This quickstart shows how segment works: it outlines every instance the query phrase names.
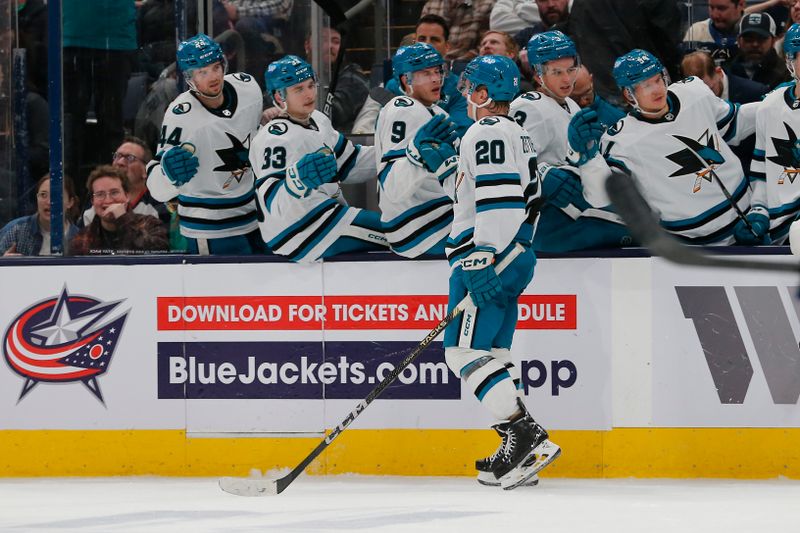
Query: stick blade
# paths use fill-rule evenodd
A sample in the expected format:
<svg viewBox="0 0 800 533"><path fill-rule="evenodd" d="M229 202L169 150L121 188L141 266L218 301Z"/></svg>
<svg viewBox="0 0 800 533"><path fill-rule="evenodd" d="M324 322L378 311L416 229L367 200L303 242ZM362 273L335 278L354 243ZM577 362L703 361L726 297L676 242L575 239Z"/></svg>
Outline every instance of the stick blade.
<svg viewBox="0 0 800 533"><path fill-rule="evenodd" d="M219 480L219 486L224 492L238 496L252 497L271 496L279 494L276 480L270 479L240 478L242 477L224 477Z"/></svg>

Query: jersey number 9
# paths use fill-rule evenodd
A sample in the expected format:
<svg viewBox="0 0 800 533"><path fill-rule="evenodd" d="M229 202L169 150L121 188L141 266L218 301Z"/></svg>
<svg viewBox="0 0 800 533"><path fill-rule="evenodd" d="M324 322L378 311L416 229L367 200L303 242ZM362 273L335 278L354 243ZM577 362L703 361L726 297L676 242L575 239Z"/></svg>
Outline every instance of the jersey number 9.
<svg viewBox="0 0 800 533"><path fill-rule="evenodd" d="M401 121L397 121L392 124L392 130L391 141L395 143L400 142L405 138L406 132L406 123Z"/></svg>

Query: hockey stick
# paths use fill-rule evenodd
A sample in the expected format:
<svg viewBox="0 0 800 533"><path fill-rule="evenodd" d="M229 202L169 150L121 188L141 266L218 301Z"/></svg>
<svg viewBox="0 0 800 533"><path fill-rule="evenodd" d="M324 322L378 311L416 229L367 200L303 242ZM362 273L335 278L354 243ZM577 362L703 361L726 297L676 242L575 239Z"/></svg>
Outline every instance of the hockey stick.
<svg viewBox="0 0 800 533"><path fill-rule="evenodd" d="M720 188L728 201L732 206L739 218L757 239L761 239L737 203L732 197L728 190L712 167L690 144L694 140L677 135L671 135L683 143L691 154L705 167L706 172L708 172Z"/></svg>
<svg viewBox="0 0 800 533"><path fill-rule="evenodd" d="M612 168L611 174L606 184L606 189L617 211L623 219L634 238L653 253L677 264L726 268L751 269L775 272L787 272L800 273L800 266L796 263L719 257L708 254L686 245L662 228L649 205L638 190L631 177Z"/></svg>
<svg viewBox="0 0 800 533"><path fill-rule="evenodd" d="M258 496L277 495L284 491L354 420L391 384L444 329L470 305L471 300L469 294L453 308L403 360L397 367L374 388L344 419L339 425L335 428L293 469L286 476L276 479L241 478L237 477L224 477L219 480L219 486L223 491L240 496ZM498 263L495 270L499 275L524 249L520 244L516 244L504 259Z"/></svg>

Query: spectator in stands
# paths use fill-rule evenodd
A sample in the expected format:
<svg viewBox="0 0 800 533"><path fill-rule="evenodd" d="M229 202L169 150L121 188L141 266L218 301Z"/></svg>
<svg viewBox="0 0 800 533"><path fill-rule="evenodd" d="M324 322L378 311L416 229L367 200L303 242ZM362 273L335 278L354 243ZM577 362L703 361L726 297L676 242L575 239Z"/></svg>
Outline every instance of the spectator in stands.
<svg viewBox="0 0 800 533"><path fill-rule="evenodd" d="M658 57L674 79L678 79L680 58L679 48L681 27L680 12L674 0L575 0L571 7L570 15L565 32L574 39L583 63L594 76L593 82L596 92L610 102L625 106L611 73L616 58L636 48L646 49Z"/></svg>
<svg viewBox="0 0 800 533"><path fill-rule="evenodd" d="M708 0L709 18L692 24L687 30L683 39L685 48L690 50L699 49L708 50L718 64L726 63L733 59L738 52L737 40L738 34L738 24L744 14L745 6L745 0Z"/></svg>
<svg viewBox="0 0 800 533"><path fill-rule="evenodd" d="M593 76L585 65L581 65L578 70L573 90L570 96L581 108L591 108L598 114L598 118L602 126L606 130L625 116L626 112L622 109L610 103L595 93L593 80Z"/></svg>
<svg viewBox="0 0 800 533"><path fill-rule="evenodd" d="M760 101L770 89L765 85L737 75L727 74L723 68L716 65L708 52L704 51L695 51L684 57L681 66L684 76L695 76L703 80L716 96L733 103L743 104ZM755 146L755 134L744 139L737 145L731 147L731 149L741 162L743 169L749 169Z"/></svg>
<svg viewBox="0 0 800 533"><path fill-rule="evenodd" d="M63 80L64 94L65 164L68 175L80 176L79 168L84 165L98 164L120 143L124 135L123 124L123 102L133 65L133 53L137 48L135 3L130 0L107 0L103 2L87 2L83 0L64 0L62 4L63 28ZM86 119L92 103L97 122L95 142L86 142L90 138L86 123Z"/></svg>
<svg viewBox="0 0 800 533"><path fill-rule="evenodd" d="M479 55L503 55L516 61L519 51L519 47L509 34L501 31L489 30L482 35L479 46Z"/></svg>
<svg viewBox="0 0 800 533"><path fill-rule="evenodd" d="M331 122L336 130L346 133L351 132L353 123L369 94L369 80L358 64L348 62L343 58L339 71L338 80L332 103ZM339 31L333 28L323 28L321 32L320 63L332 69L340 50L342 37ZM307 60L311 62L313 48L310 35L308 35L305 42L305 49ZM322 101L326 98L323 94Z"/></svg>
<svg viewBox="0 0 800 533"><path fill-rule="evenodd" d="M293 8L294 0L226 0L222 2L229 10L236 31L242 35L251 53L274 54L278 52L277 48L282 48L281 41ZM253 48L254 44L257 48Z"/></svg>
<svg viewBox="0 0 800 533"><path fill-rule="evenodd" d="M357 118L353 128L353 133L374 133L375 124L381 108L390 100L395 97L403 94L397 78L391 78L386 83L384 88L376 88L372 90ZM441 101L437 104L450 115L450 120L457 125L457 134L461 137L473 122L467 115L467 108L465 99L458 89L459 76L450 71L446 75L441 91ZM449 28L445 20L441 16L429 14L420 18L415 29L416 42L431 44L442 56L446 58L449 47Z"/></svg>
<svg viewBox="0 0 800 533"><path fill-rule="evenodd" d="M143 140L151 152L155 150L158 144L163 117L168 106L179 94L177 82L176 67L174 62L163 70L156 82L151 86L150 90L138 109L134 124L134 135Z"/></svg>
<svg viewBox="0 0 800 533"><path fill-rule="evenodd" d="M528 42L532 36L552 29L557 29L566 24L570 16L570 2L567 0L536 0L539 15L541 20L519 31L514 38L521 50L524 50ZM522 58L524 64L525 58Z"/></svg>
<svg viewBox="0 0 800 533"><path fill-rule="evenodd" d="M520 82L520 88L521 92L526 92L534 89L534 85L529 81L531 78L529 64L527 68L523 69L518 59L520 52L518 45L508 33L495 30L489 30L482 35L479 46L479 55L502 55L508 57L516 62L520 68L521 72L526 72L526 75L521 77Z"/></svg>
<svg viewBox="0 0 800 533"><path fill-rule="evenodd" d="M29 256L50 255L51 246L50 231L51 214L50 183L50 175L46 174L38 180L36 188L36 201L37 209L36 213L13 220L0 230L0 252L5 256ZM73 225L75 212L78 202L72 180L66 175L63 180L64 187L63 192L65 218L64 223L64 241L65 245L77 232L77 228Z"/></svg>
<svg viewBox="0 0 800 533"><path fill-rule="evenodd" d="M152 216L158 218L165 224L170 224L170 215L165 204L156 200L151 196L146 184L146 165L152 158L152 153L143 140L132 136L126 136L122 143L112 155L112 165L126 173L129 185L129 200L128 209L135 213ZM82 226L89 226L96 214L94 204L83 213Z"/></svg>
<svg viewBox="0 0 800 533"><path fill-rule="evenodd" d="M27 77L30 89L46 99L47 93L47 8L44 0L17 0L17 29L19 40L19 47L26 49Z"/></svg>
<svg viewBox="0 0 800 533"><path fill-rule="evenodd" d="M688 54L682 59L681 69L684 76L695 76L701 78L717 97L739 104L759 101L770 89L765 85L740 76L728 75L722 67L716 65L710 54L705 51L697 51Z"/></svg>
<svg viewBox="0 0 800 533"><path fill-rule="evenodd" d="M441 16L449 28L448 48L445 59L459 62L459 71L470 60L478 55L479 36L489 28L489 22L494 0L427 0L421 11L422 16L431 14Z"/></svg>
<svg viewBox="0 0 800 533"><path fill-rule="evenodd" d="M490 16L490 29L501 31L514 35L526 28L535 26L541 22L538 6L534 0L497 0L492 9Z"/></svg>
<svg viewBox="0 0 800 533"><path fill-rule="evenodd" d="M165 68L175 61L176 53L175 28L175 0L148 0L142 3L138 2L137 25L139 30L138 39L141 50L141 58L143 70L147 71L151 80L156 79ZM230 15L236 13L234 6L227 2L213 0L212 4L213 38L234 28ZM188 28L197 27L197 2L185 2ZM243 69L244 65L231 66L231 71L235 72Z"/></svg>
<svg viewBox="0 0 800 533"><path fill-rule="evenodd" d="M73 238L70 244L70 252L75 255L130 254L150 252L165 252L169 250L169 241L165 225L157 218L132 212L128 208L130 200L130 186L127 174L122 169L109 165L103 165L96 168L91 172L87 181L87 190L91 193L92 205L97 215L92 222Z"/></svg>
<svg viewBox="0 0 800 533"><path fill-rule="evenodd" d="M766 13L753 13L745 16L741 22L738 40L739 52L735 59L730 64L730 73L767 85L771 90L781 83L791 80L784 61L780 59L774 47L776 31L776 25L772 18Z"/></svg>
<svg viewBox="0 0 800 533"><path fill-rule="evenodd" d="M800 0L787 0L789 4L789 19L787 22L787 27L794 23L800 23ZM782 35L776 42L775 47L780 57L785 59L785 55L783 48L784 36Z"/></svg>

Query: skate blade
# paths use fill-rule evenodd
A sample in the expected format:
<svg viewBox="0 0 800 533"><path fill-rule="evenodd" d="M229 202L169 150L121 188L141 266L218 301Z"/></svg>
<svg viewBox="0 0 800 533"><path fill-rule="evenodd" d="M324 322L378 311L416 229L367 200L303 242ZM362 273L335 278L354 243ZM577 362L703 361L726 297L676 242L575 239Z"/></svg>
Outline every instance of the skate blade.
<svg viewBox="0 0 800 533"><path fill-rule="evenodd" d="M500 479L501 485L504 490L511 490L524 484L530 479L560 456L561 450L559 446L551 441L546 440L533 450L531 458L525 461L522 465L508 473L507 475Z"/></svg>
<svg viewBox="0 0 800 533"><path fill-rule="evenodd" d="M500 487L501 485L500 481L490 472L486 473L479 473L476 479L478 483L485 486L496 487ZM539 477L535 474L521 485L523 486L537 486L539 482Z"/></svg>
<svg viewBox="0 0 800 533"><path fill-rule="evenodd" d="M238 496L254 497L278 495L276 480L233 477L224 477L219 479L219 487L226 492Z"/></svg>

